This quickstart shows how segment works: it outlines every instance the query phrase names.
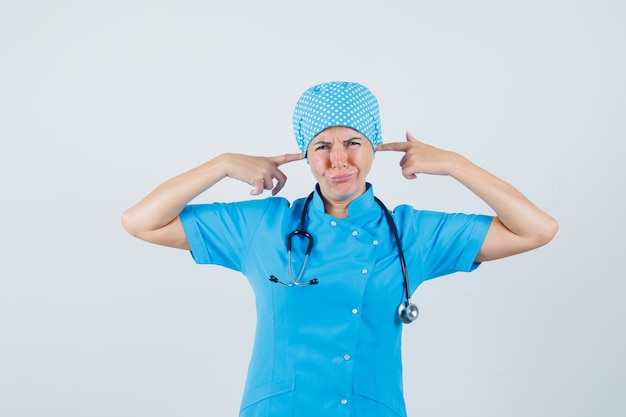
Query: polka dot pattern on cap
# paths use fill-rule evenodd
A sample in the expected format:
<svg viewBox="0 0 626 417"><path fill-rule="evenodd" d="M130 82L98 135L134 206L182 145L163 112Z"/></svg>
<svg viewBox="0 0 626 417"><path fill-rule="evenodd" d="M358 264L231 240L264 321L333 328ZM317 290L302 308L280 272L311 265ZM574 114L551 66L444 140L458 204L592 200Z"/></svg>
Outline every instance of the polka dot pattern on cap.
<svg viewBox="0 0 626 417"><path fill-rule="evenodd" d="M311 140L324 129L334 126L344 126L356 130L366 137L373 145L381 144L382 140L378 102L376 98L367 88L360 84L352 82L335 81L321 84L312 87L305 91L296 104L293 117L293 126L297 143L301 151L306 153Z"/></svg>

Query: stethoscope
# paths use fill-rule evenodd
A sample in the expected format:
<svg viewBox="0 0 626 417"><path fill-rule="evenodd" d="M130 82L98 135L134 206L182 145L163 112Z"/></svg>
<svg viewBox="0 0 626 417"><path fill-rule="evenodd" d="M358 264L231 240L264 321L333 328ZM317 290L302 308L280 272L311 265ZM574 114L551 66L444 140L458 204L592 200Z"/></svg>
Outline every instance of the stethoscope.
<svg viewBox="0 0 626 417"><path fill-rule="evenodd" d="M288 287L296 286L301 287L319 284L318 278L303 282L300 282L305 269L306 264L312 249L314 240L311 234L307 232L304 227L306 220L309 205L314 195L313 191L307 198L303 206L300 222L298 228L289 234L286 240L288 261L288 270L291 283L286 283L281 281L272 274L269 279L270 281ZM402 272L404 287L405 300L401 302L398 308L398 315L401 321L406 324L410 323L416 320L419 312L417 307L410 299L410 289L407 269L401 242L393 219L389 211L383 203L378 198L374 197L377 204L381 207L396 242ZM297 277L294 277L291 260L292 243L293 237L307 239L307 246L303 262Z"/></svg>

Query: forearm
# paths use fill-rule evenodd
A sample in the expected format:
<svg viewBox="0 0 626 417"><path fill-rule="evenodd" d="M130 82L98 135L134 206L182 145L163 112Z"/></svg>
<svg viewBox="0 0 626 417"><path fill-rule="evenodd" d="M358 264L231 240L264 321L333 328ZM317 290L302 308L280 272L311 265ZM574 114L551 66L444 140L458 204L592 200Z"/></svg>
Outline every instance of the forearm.
<svg viewBox="0 0 626 417"><path fill-rule="evenodd" d="M214 185L226 176L226 171L221 162L221 157L217 157L191 170L172 178L160 185L143 199L132 207L125 211L122 217L122 222L127 231L136 236L144 232L151 232L167 225L174 220L191 200Z"/></svg>
<svg viewBox="0 0 626 417"><path fill-rule="evenodd" d="M548 242L554 235L558 226L554 219L535 205L513 186L476 165L462 156L454 153L453 163L449 175L457 180L474 193L493 209L499 221L511 232L525 241L529 249L540 246Z"/></svg>
<svg viewBox="0 0 626 417"><path fill-rule="evenodd" d="M127 210L122 217L122 223L127 231L138 238L154 243L186 249L188 244L182 225L178 218L180 213L191 200L214 185L222 179L227 177L242 181L253 187L250 194L258 195L267 190L271 190L273 195L279 192L285 184L286 177L278 167L283 164L303 159L304 154L285 154L272 157L260 157L228 153L219 156L193 169L165 182L134 206Z"/></svg>

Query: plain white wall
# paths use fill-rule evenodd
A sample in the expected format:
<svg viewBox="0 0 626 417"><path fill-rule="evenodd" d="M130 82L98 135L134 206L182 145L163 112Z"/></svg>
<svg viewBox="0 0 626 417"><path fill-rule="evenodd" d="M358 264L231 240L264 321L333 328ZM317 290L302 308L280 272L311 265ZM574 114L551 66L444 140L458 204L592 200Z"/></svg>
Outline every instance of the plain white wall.
<svg viewBox="0 0 626 417"><path fill-rule="evenodd" d="M118 0L86 1L2 1L0 5L0 246L0 415L4 417L193 416L237 415L254 329L254 300L244 277L218 267L194 265L187 252L148 245L125 234L118 219L121 213L162 181L226 151L268 155L298 151L291 132L291 110L300 93L315 82L351 79L368 85L380 100L385 141L403 140L407 129L426 142L459 152L515 185L560 222L560 232L551 244L534 252L484 265L475 272L436 279L420 287L415 297L421 308L420 320L404 330L405 386L409 416L614 416L626 413L626 350L623 258L626 115L626 6L618 0L340 1L238 1L234 2ZM397 154L380 153L370 178L377 193L390 207L405 202L420 208L491 213L481 201L448 178L423 177L411 182L400 177ZM305 162L285 166L289 180L282 195L292 199L305 195L314 185ZM248 199L248 185L224 181L196 201Z"/></svg>

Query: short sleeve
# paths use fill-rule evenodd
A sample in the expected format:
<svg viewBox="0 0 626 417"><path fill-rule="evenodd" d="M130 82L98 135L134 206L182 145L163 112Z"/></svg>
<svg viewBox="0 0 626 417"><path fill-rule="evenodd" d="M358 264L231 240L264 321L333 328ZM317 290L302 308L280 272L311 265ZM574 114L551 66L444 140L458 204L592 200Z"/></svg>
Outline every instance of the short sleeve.
<svg viewBox="0 0 626 417"><path fill-rule="evenodd" d="M187 205L180 215L181 222L191 249L191 254L195 262L199 264L216 264L241 272L243 263L253 236L269 206L269 199L230 203L220 203Z"/></svg>
<svg viewBox="0 0 626 417"><path fill-rule="evenodd" d="M480 266L475 261L492 221L493 217L485 215L456 213L447 213L415 210L406 207L398 211L405 229L402 238L406 258L411 260L409 267L413 276L419 276L421 281L457 272L469 272Z"/></svg>

